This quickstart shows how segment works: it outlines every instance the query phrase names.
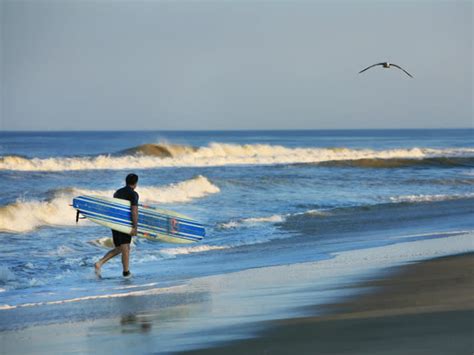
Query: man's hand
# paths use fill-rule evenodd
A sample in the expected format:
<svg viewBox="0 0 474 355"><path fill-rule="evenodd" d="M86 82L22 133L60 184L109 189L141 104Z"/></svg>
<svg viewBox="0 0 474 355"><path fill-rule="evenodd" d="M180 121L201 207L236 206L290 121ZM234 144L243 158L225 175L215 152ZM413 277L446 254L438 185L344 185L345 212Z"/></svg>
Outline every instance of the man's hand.
<svg viewBox="0 0 474 355"><path fill-rule="evenodd" d="M130 234L132 236L136 236L137 234L137 227L132 227Z"/></svg>

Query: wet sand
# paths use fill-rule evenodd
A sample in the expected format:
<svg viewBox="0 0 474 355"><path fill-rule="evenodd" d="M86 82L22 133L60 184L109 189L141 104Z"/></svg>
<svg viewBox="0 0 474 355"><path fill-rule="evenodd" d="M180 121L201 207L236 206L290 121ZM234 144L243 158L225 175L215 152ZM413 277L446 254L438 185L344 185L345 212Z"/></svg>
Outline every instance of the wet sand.
<svg viewBox="0 0 474 355"><path fill-rule="evenodd" d="M102 295L2 310L0 321L0 354L26 353L45 354L74 352L81 353L116 353L115 348L127 353L148 354L184 352L199 354L473 354L474 295L474 253L409 263L413 259L427 260L424 255L434 255L446 241L434 239L430 242L413 242L366 250L342 253L334 258L317 262L276 266L194 279L185 284L172 286L139 283L123 285L125 293ZM443 252L454 254L456 250L471 250L469 236L452 237Z"/></svg>
<svg viewBox="0 0 474 355"><path fill-rule="evenodd" d="M328 312L323 316L310 316L317 313L315 308L308 308L306 317L281 320L266 323L265 328L252 339L233 341L217 347L185 352L189 354L392 354L474 354L474 253L439 258L391 269L388 275L381 279L366 282L356 287L369 288L370 292L342 303L326 305Z"/></svg>

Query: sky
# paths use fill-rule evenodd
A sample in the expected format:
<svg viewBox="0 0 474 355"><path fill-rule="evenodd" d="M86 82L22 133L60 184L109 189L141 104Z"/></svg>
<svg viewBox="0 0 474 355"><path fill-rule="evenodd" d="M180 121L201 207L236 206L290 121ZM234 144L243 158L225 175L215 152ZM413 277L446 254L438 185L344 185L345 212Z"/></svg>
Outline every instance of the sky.
<svg viewBox="0 0 474 355"><path fill-rule="evenodd" d="M471 1L317 1L179 1L0 0L0 99L0 130L216 130L249 129L355 129L378 128L452 128L473 126L473 5ZM414 75L413 80L397 69L374 68L362 74L357 73L370 64L385 61L396 63Z"/></svg>

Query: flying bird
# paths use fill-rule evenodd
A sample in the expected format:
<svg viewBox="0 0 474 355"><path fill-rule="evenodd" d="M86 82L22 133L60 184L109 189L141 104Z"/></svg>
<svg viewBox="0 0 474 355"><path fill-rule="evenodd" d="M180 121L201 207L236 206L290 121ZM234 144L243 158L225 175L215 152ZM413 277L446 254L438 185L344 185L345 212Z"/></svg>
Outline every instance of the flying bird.
<svg viewBox="0 0 474 355"><path fill-rule="evenodd" d="M366 68L359 72L359 74L373 67L378 66L383 66L383 68L389 68L393 66L401 70L406 73L406 74L412 78L414 77L404 69L398 65L392 63L386 62L382 62L380 63L374 64Z"/></svg>

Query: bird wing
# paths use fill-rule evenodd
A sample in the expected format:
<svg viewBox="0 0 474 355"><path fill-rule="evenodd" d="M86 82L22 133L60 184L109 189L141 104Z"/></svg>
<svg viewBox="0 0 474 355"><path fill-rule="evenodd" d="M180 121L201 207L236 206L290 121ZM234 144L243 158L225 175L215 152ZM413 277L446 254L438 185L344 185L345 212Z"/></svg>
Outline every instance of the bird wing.
<svg viewBox="0 0 474 355"><path fill-rule="evenodd" d="M401 67L395 64L390 64L390 65L395 67L401 70L406 73L406 74L412 78L414 77L404 69Z"/></svg>
<svg viewBox="0 0 474 355"><path fill-rule="evenodd" d="M360 71L359 74L371 68L379 65L383 65L385 63L383 62L375 64L374 64Z"/></svg>

